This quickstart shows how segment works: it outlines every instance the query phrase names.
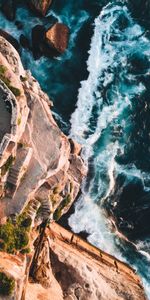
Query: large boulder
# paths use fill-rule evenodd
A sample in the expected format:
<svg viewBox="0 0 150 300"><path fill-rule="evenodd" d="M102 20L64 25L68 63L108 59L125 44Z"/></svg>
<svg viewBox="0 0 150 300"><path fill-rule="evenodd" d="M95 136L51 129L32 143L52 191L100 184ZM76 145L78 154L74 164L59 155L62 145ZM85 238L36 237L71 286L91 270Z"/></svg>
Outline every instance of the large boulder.
<svg viewBox="0 0 150 300"><path fill-rule="evenodd" d="M4 14L9 21L14 21L16 13L16 1L14 0L6 0L2 2L2 4L1 9Z"/></svg>
<svg viewBox="0 0 150 300"><path fill-rule="evenodd" d="M42 51L42 47L44 43L45 29L43 25L35 25L37 26L33 27L32 32L32 49L34 58L36 59L41 58L39 57L43 54Z"/></svg>
<svg viewBox="0 0 150 300"><path fill-rule="evenodd" d="M50 27L46 33L46 41L50 48L54 50L59 54L63 54L66 49L68 45L69 32L69 28L64 24L56 22L58 23L54 24L51 28Z"/></svg>
<svg viewBox="0 0 150 300"><path fill-rule="evenodd" d="M40 14L40 15L45 16L49 8L52 3L52 0L40 0L42 1L36 0L30 0L29 3L30 7L35 11Z"/></svg>

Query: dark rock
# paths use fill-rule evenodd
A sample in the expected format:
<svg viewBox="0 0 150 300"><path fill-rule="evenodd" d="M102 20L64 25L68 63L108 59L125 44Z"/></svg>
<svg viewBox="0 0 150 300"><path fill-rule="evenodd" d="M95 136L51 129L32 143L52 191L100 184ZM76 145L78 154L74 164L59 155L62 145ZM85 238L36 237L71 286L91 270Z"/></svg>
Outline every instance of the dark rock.
<svg viewBox="0 0 150 300"><path fill-rule="evenodd" d="M3 1L1 8L2 11L6 17L9 21L14 21L16 14L16 1L14 0L7 0Z"/></svg>
<svg viewBox="0 0 150 300"><path fill-rule="evenodd" d="M69 28L64 24L59 23L55 23L51 28L47 30L46 35L46 41L50 48L54 50L59 54L63 54L66 49L68 45L69 32Z"/></svg>
<svg viewBox="0 0 150 300"><path fill-rule="evenodd" d="M47 30L53 26L54 24L58 22L58 20L55 16L51 15L47 16L44 20L44 22L46 30Z"/></svg>
<svg viewBox="0 0 150 300"><path fill-rule="evenodd" d="M37 59L41 57L42 54L43 56L43 50L42 50L44 42L45 32L45 27L41 25L36 25L32 30L32 49L34 58Z"/></svg>
<svg viewBox="0 0 150 300"><path fill-rule="evenodd" d="M44 0L38 1L40 0L29 0L28 3L29 1L29 5L31 8L32 9L39 14L43 16L45 16L48 10L52 3L52 0Z"/></svg>
<svg viewBox="0 0 150 300"><path fill-rule="evenodd" d="M18 20L16 20L15 25L16 25L18 30L22 30L23 28L24 27L22 22Z"/></svg>
<svg viewBox="0 0 150 300"><path fill-rule="evenodd" d="M15 49L19 52L20 52L20 46L17 40L8 33L2 29L0 29L0 36L4 37L10 44L12 44Z"/></svg>
<svg viewBox="0 0 150 300"><path fill-rule="evenodd" d="M25 35L21 34L20 37L20 43L22 47L26 49L30 49L31 48L30 45L30 41L29 40Z"/></svg>

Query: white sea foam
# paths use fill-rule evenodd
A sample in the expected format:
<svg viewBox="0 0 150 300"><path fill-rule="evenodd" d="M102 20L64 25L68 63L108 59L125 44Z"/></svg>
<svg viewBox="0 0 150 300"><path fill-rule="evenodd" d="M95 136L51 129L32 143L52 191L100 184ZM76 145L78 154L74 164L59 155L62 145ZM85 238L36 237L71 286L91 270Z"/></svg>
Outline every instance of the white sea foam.
<svg viewBox="0 0 150 300"><path fill-rule="evenodd" d="M127 6L109 4L105 7L95 21L95 25L94 34L92 38L87 65L87 69L89 73L87 80L83 81L79 90L76 110L71 117L71 128L70 135L84 146L82 154L84 159L89 165L89 175L86 182L83 184L81 196L75 206L75 213L69 218L69 224L75 232L87 231L89 234L88 240L93 244L120 258L125 260L116 244L116 235L112 233L109 227L109 223L106 219L100 206L105 200L113 189L115 182L115 175L123 172L128 176L132 175L140 178L144 184L147 174L142 173L134 164L128 166L118 165L115 159L118 149L122 154L124 151L124 145L122 141L114 135L110 133L111 129L117 132L119 137L120 132L117 126L121 126L122 130L129 126L129 121L128 114L133 105L132 101L146 90L143 83L138 81L136 74L128 73L129 57L138 51L144 54L150 59L149 42L145 37L143 29L138 25L134 23L126 7ZM116 19L123 15L129 24L121 32L117 26ZM141 248L137 249L144 255L149 255ZM145 285L148 281L144 281ZM95 114L95 119L92 115Z"/></svg>

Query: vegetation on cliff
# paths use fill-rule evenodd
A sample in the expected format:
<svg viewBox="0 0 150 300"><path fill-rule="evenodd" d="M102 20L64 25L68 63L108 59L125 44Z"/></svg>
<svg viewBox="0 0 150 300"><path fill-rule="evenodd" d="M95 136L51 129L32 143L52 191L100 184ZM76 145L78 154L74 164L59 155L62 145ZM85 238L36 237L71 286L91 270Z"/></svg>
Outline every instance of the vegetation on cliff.
<svg viewBox="0 0 150 300"><path fill-rule="evenodd" d="M10 219L5 223L7 224L0 225L0 249L1 251L5 251L9 253L17 253L15 252L20 251L23 249L28 245L29 241L29 234L31 223L31 219L28 217L27 217L25 213L24 213L19 216L18 217L15 224L14 225L11 219Z"/></svg>
<svg viewBox="0 0 150 300"><path fill-rule="evenodd" d="M12 293L15 287L15 280L12 278L7 276L5 273L1 272L0 273L0 295L5 296L10 296Z"/></svg>
<svg viewBox="0 0 150 300"><path fill-rule="evenodd" d="M10 81L7 77L6 74L7 68L5 66L1 65L0 66L0 78L7 86L12 92L16 97L20 96L21 94L20 90L17 88L13 86L12 86Z"/></svg>
<svg viewBox="0 0 150 300"><path fill-rule="evenodd" d="M53 216L54 220L58 221L60 218L62 214L62 210L70 203L71 199L71 195L69 193L63 200L59 206L55 211Z"/></svg>

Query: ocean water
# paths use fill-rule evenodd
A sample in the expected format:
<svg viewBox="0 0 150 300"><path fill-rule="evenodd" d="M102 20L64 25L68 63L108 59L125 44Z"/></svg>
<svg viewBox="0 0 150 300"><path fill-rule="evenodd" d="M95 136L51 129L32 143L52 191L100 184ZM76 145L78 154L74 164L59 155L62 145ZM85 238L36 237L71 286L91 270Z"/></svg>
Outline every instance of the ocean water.
<svg viewBox="0 0 150 300"><path fill-rule="evenodd" d="M50 16L56 17L59 21L67 24L70 29L70 37L69 46L64 55L58 58L49 59L43 57L34 61L31 51L23 50L21 54L24 66L29 69L39 81L43 89L47 92L54 103L54 116L64 132L68 134L83 145L82 155L88 167L88 174L82 185L82 191L75 205L75 211L69 218L68 222L74 232L79 233L84 231L88 233L88 241L133 266L141 276L147 295L150 300L150 232L149 228L150 194L150 81L150 43L149 24L146 6L147 1L136 0L126 1L120 1L80 0L75 2L71 0L55 1L45 20L34 16L22 2L17 11L16 19L21 21L25 27L19 31L14 23L6 20L4 16L0 13L0 27L6 30L18 39L21 33L31 38L31 30L35 25L44 23L49 24Z"/></svg>

